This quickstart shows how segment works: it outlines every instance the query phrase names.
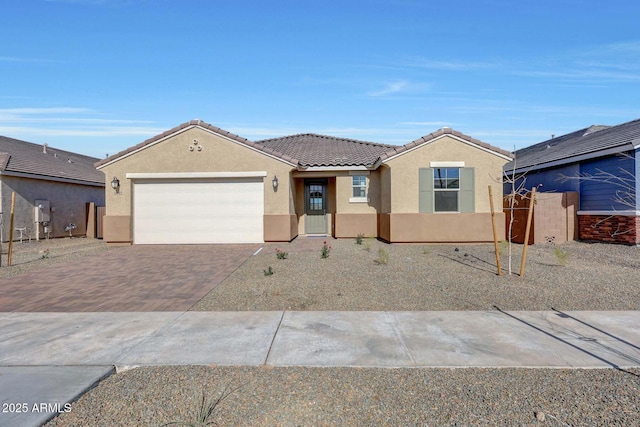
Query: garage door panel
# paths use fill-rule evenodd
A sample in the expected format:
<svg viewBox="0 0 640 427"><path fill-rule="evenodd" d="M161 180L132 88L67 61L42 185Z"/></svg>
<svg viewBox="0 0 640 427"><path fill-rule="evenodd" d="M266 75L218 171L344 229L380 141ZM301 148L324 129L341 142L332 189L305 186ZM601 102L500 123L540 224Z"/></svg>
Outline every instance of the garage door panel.
<svg viewBox="0 0 640 427"><path fill-rule="evenodd" d="M215 179L211 180L182 180L178 181L154 180L134 182L134 243L144 244L193 243L252 243L263 242L264 185L261 179Z"/></svg>

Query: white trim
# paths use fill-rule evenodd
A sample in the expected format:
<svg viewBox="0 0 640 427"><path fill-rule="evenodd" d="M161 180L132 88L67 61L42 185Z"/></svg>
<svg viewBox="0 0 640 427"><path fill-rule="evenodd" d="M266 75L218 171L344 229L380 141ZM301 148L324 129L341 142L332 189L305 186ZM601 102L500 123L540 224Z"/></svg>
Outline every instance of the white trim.
<svg viewBox="0 0 640 427"><path fill-rule="evenodd" d="M33 174L29 173L8 171L0 171L0 176L9 176L23 178L35 179L40 180L74 184L97 187L105 187L105 183L100 183L88 181L84 181L75 179L67 178L55 177L44 175Z"/></svg>
<svg viewBox="0 0 640 427"><path fill-rule="evenodd" d="M597 210L589 211L585 211L579 210L581 211L577 211L577 215L587 215L610 216L640 216L640 210L635 210L637 211L631 210L611 211Z"/></svg>
<svg viewBox="0 0 640 427"><path fill-rule="evenodd" d="M349 171L349 175L352 176L368 176L370 175L370 171L369 170L361 171L355 171L351 170L353 171Z"/></svg>
<svg viewBox="0 0 640 427"><path fill-rule="evenodd" d="M554 167L557 166L574 163L582 161L606 156L632 150L634 147L630 144L589 153L581 155L569 157L546 163L542 163L526 167L521 167L515 170L516 174ZM505 170L504 174L512 174L514 170Z"/></svg>
<svg viewBox="0 0 640 427"><path fill-rule="evenodd" d="M306 171L310 172L319 171L367 171L372 170L364 166L313 166L309 167L299 167L298 170L307 172Z"/></svg>
<svg viewBox="0 0 640 427"><path fill-rule="evenodd" d="M369 200L368 197L350 197L349 199L349 203L368 203Z"/></svg>
<svg viewBox="0 0 640 427"><path fill-rule="evenodd" d="M633 140L632 139L631 144L632 144L634 149L636 149L640 148L640 138L637 138Z"/></svg>
<svg viewBox="0 0 640 427"><path fill-rule="evenodd" d="M246 148L294 167L298 166L279 157L270 154L235 140L224 135L222 135L197 124L188 126L183 129L179 130L160 139L128 153L122 155L108 162L97 167L98 171L99 170L113 163L130 156L166 140L196 127L211 134L215 135L223 139Z"/></svg>
<svg viewBox="0 0 640 427"><path fill-rule="evenodd" d="M481 146L474 143L465 139L452 134L443 134L433 139L423 143L415 146L402 152L396 154L382 161L382 163L386 163L391 160L397 157L401 156L419 148L423 147L429 144L447 136L474 147L486 152L490 153L509 161L513 160L513 158Z"/></svg>
<svg viewBox="0 0 640 427"><path fill-rule="evenodd" d="M205 178L241 178L264 177L268 176L266 171L250 171L248 172L192 172L170 173L126 173L126 179L182 179Z"/></svg>
<svg viewBox="0 0 640 427"><path fill-rule="evenodd" d="M448 168L465 167L465 162L463 161L431 161L430 163L430 167L433 168Z"/></svg>

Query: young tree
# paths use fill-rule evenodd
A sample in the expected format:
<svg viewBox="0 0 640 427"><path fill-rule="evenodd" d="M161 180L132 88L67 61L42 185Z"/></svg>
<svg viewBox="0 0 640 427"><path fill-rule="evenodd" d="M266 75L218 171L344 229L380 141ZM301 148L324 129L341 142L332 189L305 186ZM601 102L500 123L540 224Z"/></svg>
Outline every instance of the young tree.
<svg viewBox="0 0 640 427"><path fill-rule="evenodd" d="M516 236L513 235L513 228L515 216L515 212L520 201L530 200L531 191L527 189L526 184L528 170L518 174L516 174L517 164L517 158L514 157L511 173L511 175L503 174L503 184L508 184L510 188L510 192L503 197L508 201L509 223L507 229L508 264L508 274L512 275L512 258L513 254L512 241ZM524 242L525 246L529 242ZM542 185L540 183L536 188Z"/></svg>

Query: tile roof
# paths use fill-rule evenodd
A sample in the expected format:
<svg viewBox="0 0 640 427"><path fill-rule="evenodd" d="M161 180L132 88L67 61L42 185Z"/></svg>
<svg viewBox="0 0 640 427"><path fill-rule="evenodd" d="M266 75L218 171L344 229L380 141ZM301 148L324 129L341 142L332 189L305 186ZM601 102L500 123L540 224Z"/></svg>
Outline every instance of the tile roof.
<svg viewBox="0 0 640 427"><path fill-rule="evenodd" d="M0 173L24 173L41 176L42 179L59 178L68 179L96 184L105 184L105 178L103 173L95 169L94 163L99 159L58 149L52 147L0 136Z"/></svg>
<svg viewBox="0 0 640 427"><path fill-rule="evenodd" d="M190 127L197 126L227 137L237 142L302 168L313 167L340 167L359 166L372 167L380 160L384 160L446 134L450 134L459 137L497 154L512 158L512 153L492 146L457 131L447 128L439 130L405 145L400 146L308 133L261 140L253 142L199 120L194 120L184 123L150 139L97 162L95 166L100 167Z"/></svg>
<svg viewBox="0 0 640 427"><path fill-rule="evenodd" d="M395 146L390 145L308 133L256 141L256 143L272 149L277 152L285 153L291 157L298 159L298 164L303 167L352 166L372 166L386 152Z"/></svg>
<svg viewBox="0 0 640 427"><path fill-rule="evenodd" d="M622 150L626 148L633 149L633 145L639 143L640 133L640 119L613 126L603 126L599 125L586 128L561 136L550 139L516 151L516 168L519 170L523 169L534 170L547 167L550 162L571 163L574 157L584 155L598 156L598 152L605 150L618 148ZM505 171L511 171L513 167L513 161L505 165Z"/></svg>
<svg viewBox="0 0 640 427"><path fill-rule="evenodd" d="M470 142L492 152L509 158L513 158L513 154L510 152L488 144L455 130L448 128L443 128L434 132L401 146L394 147L381 156L381 160L385 160L396 155L407 151L413 148L429 142L443 135L452 135Z"/></svg>
<svg viewBox="0 0 640 427"><path fill-rule="evenodd" d="M297 164L298 160L280 152L277 152L272 149L250 141L246 139L200 120L193 120L183 123L177 126L151 138L99 161L94 166L98 168L117 159L163 139L171 135L191 127L196 126L206 129L233 140L239 143L253 148L264 153L272 155L292 164Z"/></svg>

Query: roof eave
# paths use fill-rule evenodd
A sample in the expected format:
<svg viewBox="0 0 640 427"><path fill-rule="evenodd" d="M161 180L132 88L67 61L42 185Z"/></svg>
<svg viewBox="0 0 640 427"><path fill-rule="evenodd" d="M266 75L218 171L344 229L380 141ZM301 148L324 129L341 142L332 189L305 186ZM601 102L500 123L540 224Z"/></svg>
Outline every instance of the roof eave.
<svg viewBox="0 0 640 427"><path fill-rule="evenodd" d="M60 177L56 176L37 174L24 172L1 170L0 175L16 177L23 178L36 179L46 181L60 182L67 183L77 184L90 186L105 187L105 181L91 181L74 178Z"/></svg>
<svg viewBox="0 0 640 427"><path fill-rule="evenodd" d="M422 137L402 146L395 148L384 153L380 157L381 162L385 163L397 157L408 153L425 145L433 142L447 136L473 146L484 151L495 155L509 161L513 160L513 154L509 152L490 145L462 133L449 128L444 128Z"/></svg>
<svg viewBox="0 0 640 427"><path fill-rule="evenodd" d="M375 170L376 168L372 165L366 166L368 165L299 165L297 168L298 171L305 171L309 172L320 171L350 171L348 170L356 171Z"/></svg>
<svg viewBox="0 0 640 427"><path fill-rule="evenodd" d="M594 151L575 156L570 156L555 160L527 166L516 167L515 172L516 174L520 174L538 170L550 168L597 158L633 150L640 148L640 144L635 145L636 139L634 142L628 143L602 150ZM514 173L514 169L505 169L504 174Z"/></svg>
<svg viewBox="0 0 640 427"><path fill-rule="evenodd" d="M93 164L99 170L124 158L128 157L154 145L164 141L176 135L197 127L234 143L239 144L264 155L285 163L293 167L297 167L298 161L290 157L248 140L199 120L192 120L192 121L184 123L134 146Z"/></svg>

